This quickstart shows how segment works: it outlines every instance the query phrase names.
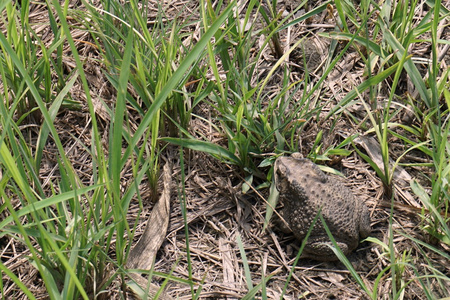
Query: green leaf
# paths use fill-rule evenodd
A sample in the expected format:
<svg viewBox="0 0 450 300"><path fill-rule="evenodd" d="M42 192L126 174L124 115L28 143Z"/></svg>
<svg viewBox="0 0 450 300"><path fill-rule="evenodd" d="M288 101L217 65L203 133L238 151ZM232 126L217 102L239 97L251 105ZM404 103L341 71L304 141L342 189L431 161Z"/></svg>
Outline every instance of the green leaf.
<svg viewBox="0 0 450 300"><path fill-rule="evenodd" d="M72 87L75 82L78 78L78 72L76 71L73 75L71 79L69 80L50 106L49 111L49 116L51 121L54 121L59 110L63 102L64 98ZM39 169L42 156L43 150L47 141L50 131L50 129L47 123L44 123L40 131L37 143L37 147L35 157L35 165L36 169Z"/></svg>
<svg viewBox="0 0 450 300"><path fill-rule="evenodd" d="M327 1L325 2L316 8L306 13L300 17L292 21L281 27L276 31L279 32L287 28L305 20L311 17L320 13L326 9L328 4L332 2L331 1Z"/></svg>
<svg viewBox="0 0 450 300"><path fill-rule="evenodd" d="M47 198L31 204L21 209L16 212L18 217L26 215L34 211L42 209L62 202L68 200L72 198L76 198L83 194L100 187L104 184L98 184L87 187L67 192ZM8 216L0 222L0 229L8 224L13 221L13 216Z"/></svg>
<svg viewBox="0 0 450 300"><path fill-rule="evenodd" d="M328 114L326 118L328 118L334 115L338 114L346 108L357 95L363 93L367 89L371 87L376 85L384 80L397 70L398 66L398 62L392 66L376 75L369 78L363 82L357 87L346 95Z"/></svg>
<svg viewBox="0 0 450 300"><path fill-rule="evenodd" d="M209 142L193 139L177 138L173 138L167 137L165 138L160 138L160 140L191 149L193 150L200 151L226 159L230 163L240 165L240 160L233 153L222 147L216 144Z"/></svg>
<svg viewBox="0 0 450 300"><path fill-rule="evenodd" d="M425 83L417 68L411 59L407 59L404 63L404 67L411 79L415 87L418 91L422 99L426 104L428 108L433 108L430 96L425 85ZM393 49L395 49L395 53L400 62L406 54L403 46L397 39L389 29L383 20L379 18L381 24L382 24L381 28L384 35L383 35L387 42L391 47ZM407 35L412 37L412 32ZM408 45L411 38L408 39Z"/></svg>

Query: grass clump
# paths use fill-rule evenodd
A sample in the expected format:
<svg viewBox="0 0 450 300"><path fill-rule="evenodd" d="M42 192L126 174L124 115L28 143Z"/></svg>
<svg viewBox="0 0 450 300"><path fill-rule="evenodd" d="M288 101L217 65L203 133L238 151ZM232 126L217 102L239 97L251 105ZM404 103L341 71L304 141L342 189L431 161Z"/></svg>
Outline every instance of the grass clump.
<svg viewBox="0 0 450 300"><path fill-rule="evenodd" d="M335 162L347 157L365 160L376 173L384 189L383 196L372 202L374 207L383 199L390 202L391 210L385 215L380 211L376 222L379 235L368 239L382 250L375 259L382 266L363 279L345 257L340 258L365 296L378 300L388 286L393 299L407 299L407 291L418 285L427 299L448 296L448 273L427 254L449 260L444 248L450 245L448 221L449 193L449 70L441 68L440 46L449 43L438 34L445 29L449 11L439 1L430 3L423 16L417 17L417 1L386 1L381 7L373 1L361 1L359 7L349 1L328 1L303 12L303 4L283 14L277 1L248 1L244 4L202 1L189 18L183 10L174 13L163 3L102 0L97 2L83 1L80 8L66 0L63 6L56 0L38 4L25 1L15 5L11 0L0 4L3 27L0 36L0 129L0 194L2 198L0 237L22 247L28 264L40 273L40 283L50 299L105 298L114 286L117 297L127 297L127 271L125 266L147 197L157 201L160 164L170 144L180 146L182 185L189 168L184 166L189 149L204 152L239 169L232 175L245 177L246 183L239 190L251 193L250 186L261 192L270 185L272 161L281 154L299 151L317 162ZM395 209L399 201L396 172L401 166L416 171L421 179L408 183L420 206L420 234L428 234L433 238L425 241L410 233L395 229L398 216ZM180 269L174 276L148 270L159 277L187 286L193 299L200 297L208 285L208 270L200 280L195 275L195 255L202 257L194 248L188 212L192 205L183 185L181 206L187 262L186 280ZM242 258L234 264L243 268L246 292L238 295L246 298L267 297L276 276L265 269L252 270L256 259L246 247L250 239L238 232L233 241ZM330 45L319 70L309 70L306 57L298 58L295 54L312 36L327 38ZM361 80L332 92L331 80L351 52L362 62ZM16 271L2 260L0 269L9 281L0 288L8 297L39 298L30 286L23 283ZM328 13L335 28L306 36L298 34L293 42L287 43L290 32L312 18L323 17ZM381 163L355 145L358 135L375 135L380 147ZM45 40L29 13L37 6L47 14L46 24L53 39ZM420 43L428 43L430 51L424 69L417 66L422 59L409 51ZM83 130L66 134L61 120L78 114ZM95 90L86 69L99 68L101 87ZM398 250L395 237L403 237L414 248ZM204 133L192 125L197 120L211 129ZM362 117L351 108L359 104L365 109ZM84 162L77 163L73 151L83 153ZM80 43L77 36L80 31L90 38ZM296 263L289 270L289 278L295 278ZM129 216L134 202L138 202L136 215ZM294 71L294 63L303 67L301 72ZM151 187L147 194L142 190L146 183ZM411 121L401 119L406 110ZM333 133L351 128L341 136ZM111 92L109 98L101 93L107 89ZM282 289L286 295L290 281ZM75 99L76 88L82 97ZM400 145L394 150L392 141Z"/></svg>

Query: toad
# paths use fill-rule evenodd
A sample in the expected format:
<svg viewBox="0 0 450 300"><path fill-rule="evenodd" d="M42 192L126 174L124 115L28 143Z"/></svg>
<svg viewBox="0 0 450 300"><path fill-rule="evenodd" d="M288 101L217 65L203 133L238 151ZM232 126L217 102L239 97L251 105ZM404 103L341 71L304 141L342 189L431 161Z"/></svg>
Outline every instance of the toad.
<svg viewBox="0 0 450 300"><path fill-rule="evenodd" d="M319 167L309 160L301 157L300 153L295 153L288 157L279 157L276 161L274 167L274 174L276 187L279 192L279 198L284 207L282 215L293 234L300 240L304 239L314 219L320 210L328 227L342 252L347 255L358 246L360 238L366 238L370 233L370 216L367 206L359 199L355 197L345 185L333 176L327 176ZM321 261L330 261L338 259L330 248L331 242L320 219L318 219L307 241L302 256Z"/></svg>

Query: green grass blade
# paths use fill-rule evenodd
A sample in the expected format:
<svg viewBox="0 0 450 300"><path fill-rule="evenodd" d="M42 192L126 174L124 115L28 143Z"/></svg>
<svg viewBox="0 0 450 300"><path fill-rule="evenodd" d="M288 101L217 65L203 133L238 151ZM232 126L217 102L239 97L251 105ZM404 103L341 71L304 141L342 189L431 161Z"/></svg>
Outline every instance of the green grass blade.
<svg viewBox="0 0 450 300"><path fill-rule="evenodd" d="M193 139L179 138L161 138L161 140L167 142L180 146L188 148L193 150L200 151L226 159L230 163L240 165L240 160L233 153L226 149L216 144L210 142Z"/></svg>
<svg viewBox="0 0 450 300"><path fill-rule="evenodd" d="M8 278L14 282L17 286L27 297L27 299L35 300L37 299L31 292L22 282L17 276L13 273L1 262L0 263L0 271L6 275L7 277ZM3 296L2 296L3 300L4 299Z"/></svg>
<svg viewBox="0 0 450 300"><path fill-rule="evenodd" d="M387 42L392 48L392 49L396 49L395 53L397 57L400 61L404 61L404 67L411 79L419 93L422 99L426 104L430 108L434 107L431 100L429 93L426 88L425 83L417 68L411 59L407 59L407 54L405 49L403 46L396 38L381 18L379 18L381 24L382 24L381 28L383 32L385 38ZM409 45L409 42L412 38L412 31L407 35L409 36L407 45Z"/></svg>
<svg viewBox="0 0 450 300"><path fill-rule="evenodd" d="M129 144L134 145L139 141L157 113L166 100L168 96L179 84L181 80L185 77L185 73L191 68L193 64L203 52L209 41L227 18L231 15L236 4L236 0L233 0L228 6L204 34L181 63L178 68L169 79L158 95L146 114L143 118L140 125L137 129ZM132 149L130 146L125 152L124 157L128 157ZM121 168L123 167L126 161L122 159Z"/></svg>
<svg viewBox="0 0 450 300"><path fill-rule="evenodd" d="M322 4L314 9L304 14L300 17L282 26L278 29L277 28L277 32L281 31L287 28L303 21L311 17L320 13L326 9L328 4L329 4L333 1L327 1Z"/></svg>
<svg viewBox="0 0 450 300"><path fill-rule="evenodd" d="M120 163L122 159L126 160L130 159L126 156L122 158L123 130L124 126L123 125L125 112L127 91L128 80L130 73L130 67L133 48L133 34L129 34L125 44L124 57L122 62L119 80L119 85L112 128L113 132L110 147L110 177L112 180L113 199L114 203L112 208L116 225L117 235L123 237L126 225L126 210L123 210L121 205L122 199L120 190L122 178L121 175L122 167ZM118 262L121 265L123 258L123 252L125 245L122 239L117 239L116 244L116 250Z"/></svg>
<svg viewBox="0 0 450 300"><path fill-rule="evenodd" d="M251 274L244 247L242 240L239 233L236 236L238 246L240 251L241 257L243 264L246 281L247 287L250 292L253 288L253 286Z"/></svg>
<svg viewBox="0 0 450 300"><path fill-rule="evenodd" d="M362 279L353 267L353 266L338 246L330 230L329 229L323 216L320 213L320 218L323 225L328 236L333 244L333 246L329 245L332 250L339 259L345 266L352 276L360 286L367 294L368 295L373 295L372 291L367 287Z"/></svg>
<svg viewBox="0 0 450 300"><path fill-rule="evenodd" d="M343 111L351 102L358 94L362 94L365 90L373 86L378 84L388 77L397 70L398 66L398 62L392 66L376 75L371 77L366 80L353 90L348 93L336 106L331 109L326 118L328 118Z"/></svg>
<svg viewBox="0 0 450 300"><path fill-rule="evenodd" d="M60 92L51 105L49 109L49 115L52 122L54 121L64 99L64 98L72 87L78 77L78 72L75 72L70 80L66 84L62 91ZM40 131L37 143L36 151L35 156L35 169L39 169L43 151L46 144L47 140L50 130L47 124L48 123L44 123Z"/></svg>
<svg viewBox="0 0 450 300"><path fill-rule="evenodd" d="M98 185L94 185L76 190L71 191L56 195L46 199L41 200L24 207L17 211L17 216L20 217L28 214L34 211L42 209L59 203L79 196L104 185L100 184L96 184ZM12 216L8 216L0 222L0 229L8 224L13 221Z"/></svg>

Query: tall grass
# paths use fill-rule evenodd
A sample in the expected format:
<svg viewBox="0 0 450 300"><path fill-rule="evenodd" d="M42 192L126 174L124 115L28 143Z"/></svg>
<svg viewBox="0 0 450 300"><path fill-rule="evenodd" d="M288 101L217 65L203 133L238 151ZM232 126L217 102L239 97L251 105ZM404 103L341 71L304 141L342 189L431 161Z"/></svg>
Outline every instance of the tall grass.
<svg viewBox="0 0 450 300"><path fill-rule="evenodd" d="M55 45L48 49L42 44L42 50L53 52L64 42L69 45L78 69L65 83L69 86L61 91L66 94L76 78L81 79L91 117L92 143L84 147L89 150L93 164L92 185L84 186L68 159L53 123L65 94L61 94L52 101L44 101L39 92L42 85L30 76L36 73L35 69L27 69L24 63L38 62L35 51L22 51L30 57L22 58L16 53L34 39L20 39L18 34L8 33L9 41L4 35L0 35L0 41L2 46L1 69L4 92L1 103L2 115L1 119L2 135L0 146L2 173L2 196L5 202L2 210L7 211L10 216L1 222L2 233L24 241L32 256L31 260L42 276L47 291L52 299L97 298L118 277L123 277L123 272L107 272L111 263L118 271L125 263L135 229L129 226L126 215L132 198L140 198L138 187L147 172L156 182L158 165L158 137L166 122L159 120L164 113L180 124L186 124L191 106L186 105L182 89L204 53L205 46L231 12L234 1L206 28L199 41L183 57L177 56L181 42L173 22L171 39L165 44L154 45L152 36L141 34L149 32L135 3L133 7L124 7L110 1L103 4L114 12L103 12L102 16L97 10L85 3L91 9L87 12L70 12L91 30L92 35L101 41L97 45L105 54L105 64L109 66L109 78L117 92L115 105L110 112L111 122L108 152L103 149L94 106L80 57L78 53L67 20L68 10L56 1L47 4L53 20L57 18L62 22L53 28L56 38ZM33 106L35 102L38 108L30 107L43 115L44 121L40 133L35 158L31 147L22 136L13 117L22 112L18 105L21 101ZM50 136L58 148L56 155L60 172L60 179L52 184L51 195L46 195L41 186L39 171L42 152ZM128 104L138 108L137 103L130 100L128 85L130 81L140 93L147 107L139 107L143 120L133 135L124 124L127 115L126 111ZM135 177L133 183L121 190L121 175L127 162L132 162ZM6 6L9 20L20 19L15 8L11 3ZM11 88L7 81L18 74L22 77L21 84ZM30 291L12 274L11 279L28 295L32 298ZM154 28L155 35L159 29L160 41L165 41L165 29ZM21 201L22 207L15 211L13 203L17 200ZM30 38L32 30L26 26L23 33ZM22 11L29 11L29 3L22 2ZM114 14L131 16L128 20L119 18ZM28 182L33 182L38 189L36 194ZM17 95L13 100L5 99L6 95ZM108 249L115 249L114 260ZM41 65L46 61L47 55L40 60ZM22 225L23 218L27 219L26 226ZM148 68L153 64L157 64L155 69ZM149 59L150 52L157 55ZM128 146L123 149L124 140Z"/></svg>
<svg viewBox="0 0 450 300"><path fill-rule="evenodd" d="M382 148L383 166L379 166L360 150L355 150L373 167L384 184L386 194L391 200L394 171L407 153L418 150L433 164L414 164L421 167L433 167L430 194L416 180L410 185L423 205L423 230L450 246L448 220L450 168L449 119L449 70L440 71L436 47L447 42L438 39L439 22L450 15L439 1L429 3L432 8L417 22L415 12L417 1L387 2L381 7L363 0L359 9L348 1L335 0L334 4L339 20L335 31L321 35L347 43L335 56L330 53L321 77L311 86L307 73L302 80L292 83L285 59L303 40L296 41L286 52L280 52L280 35L283 30L325 10L331 2L327 2L287 23L295 12L284 18L276 12L277 2L248 1L242 8L234 0L227 5L220 1L214 7L211 1L200 1L199 37L195 44L182 43L195 35L192 31L198 20L168 19L161 6L154 23L147 23L148 3L132 0L122 5L119 1L101 0L101 9L83 0L84 9L70 9L56 0L46 2L53 41L46 45L29 23L30 1L23 0L19 7L10 0L0 4L5 32L0 33L0 77L2 85L0 96L0 192L3 202L0 212L8 216L0 222L0 237L6 236L25 245L29 252L29 262L38 270L51 299L99 298L119 277L123 283L126 275L124 267L138 220L128 223L127 214L132 199L142 199L138 186L148 177L155 200L159 166L159 156L166 142L209 153L227 163L239 165L248 183L267 187L272 174L264 168L270 167L276 154L299 151L298 137L306 123L321 115L322 108L332 103L321 103L313 97L341 58L354 46L365 62L367 79L331 108L327 118L338 118L349 105L359 102L366 108L368 117L361 126L370 134L374 132ZM420 283L429 299L434 297L429 278L449 282L448 275L440 273L430 262L425 275L421 273L408 252L395 254L391 213L389 245L372 238L389 257L389 265L378 273L373 288L366 285L345 258L340 258L370 298L379 299L378 289L386 273L390 274L393 300L404 297L404 291L414 280ZM82 107L70 97L70 90L77 81L81 82L90 118L91 143L83 145L93 165L89 185L82 180L67 156L65 146L55 126L56 115L63 109L77 109ZM102 143L103 133L97 122L95 104L84 72L85 62L78 52L67 18L78 21L77 26L89 32L100 54L105 75L115 90L115 101L112 107L106 107L111 119L106 149ZM227 138L221 145L194 136L189 129L190 121L195 117L194 108L201 103L207 106L214 117L207 121ZM40 175L43 153L50 144L55 144L59 177L46 188ZM324 148L320 131L310 154L312 159L325 160L332 155L349 155L353 135L337 146ZM432 53L427 77L420 73L408 51L410 46L422 40L430 42ZM401 101L409 102L417 120L414 124L400 124L393 121L399 112L392 105ZM273 277L265 275L259 284L253 286L248 264L245 269L249 299L260 293L266 297L266 284ZM265 46L275 44L273 66L265 72L260 72L258 64ZM401 99L398 85L406 73L417 90L417 97ZM0 270L31 300L36 296L0 261ZM392 136L403 141L406 151L392 163L389 141ZM65 47L69 47L77 67L66 75L62 58ZM448 255L434 246L406 236L419 247L448 259ZM380 105L376 100L377 93L387 81L390 85L389 98ZM267 90L275 73L281 76L278 93L274 96ZM24 124L39 128L34 145L22 129ZM133 181L124 185L122 175L130 164ZM127 122L132 113L141 118L137 128L131 128ZM238 240L244 267L247 263L242 241ZM201 288L195 293L191 275L189 281L193 298L198 298ZM417 276L406 282L403 277L407 269ZM370 98L365 100L361 94L368 89ZM120 294L126 295L126 287L122 284ZM399 134L399 129L405 130L409 135ZM432 37L422 37L429 31ZM185 244L189 247L189 232Z"/></svg>

